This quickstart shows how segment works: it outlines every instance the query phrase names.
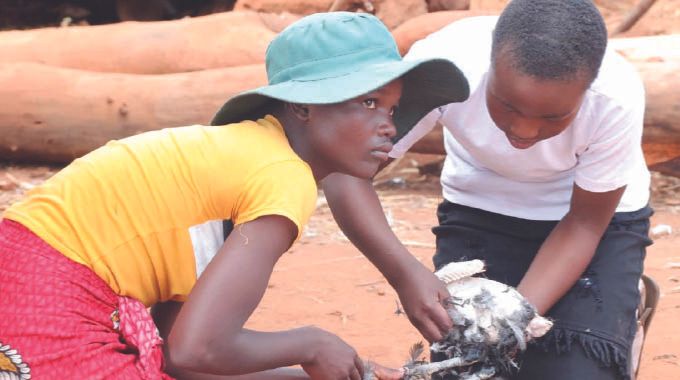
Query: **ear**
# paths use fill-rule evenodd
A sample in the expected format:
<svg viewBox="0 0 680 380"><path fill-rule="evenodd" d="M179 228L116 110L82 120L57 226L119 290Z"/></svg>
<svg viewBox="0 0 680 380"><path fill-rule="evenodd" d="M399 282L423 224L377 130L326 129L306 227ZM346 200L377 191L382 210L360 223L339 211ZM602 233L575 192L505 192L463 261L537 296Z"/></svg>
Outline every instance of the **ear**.
<svg viewBox="0 0 680 380"><path fill-rule="evenodd" d="M305 122L309 120L310 111L308 105L303 104L291 103L287 103L287 107L292 113L294 115L299 119Z"/></svg>

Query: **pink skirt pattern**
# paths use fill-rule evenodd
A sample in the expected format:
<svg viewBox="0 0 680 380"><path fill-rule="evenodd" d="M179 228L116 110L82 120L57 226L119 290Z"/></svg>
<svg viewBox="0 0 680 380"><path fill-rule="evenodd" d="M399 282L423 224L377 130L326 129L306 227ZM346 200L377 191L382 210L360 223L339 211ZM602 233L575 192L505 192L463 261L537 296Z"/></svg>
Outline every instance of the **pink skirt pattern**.
<svg viewBox="0 0 680 380"><path fill-rule="evenodd" d="M119 296L100 278L88 268L65 257L22 225L10 220L0 222L0 379L171 379L163 370L162 341L150 315L142 303L133 299Z"/></svg>

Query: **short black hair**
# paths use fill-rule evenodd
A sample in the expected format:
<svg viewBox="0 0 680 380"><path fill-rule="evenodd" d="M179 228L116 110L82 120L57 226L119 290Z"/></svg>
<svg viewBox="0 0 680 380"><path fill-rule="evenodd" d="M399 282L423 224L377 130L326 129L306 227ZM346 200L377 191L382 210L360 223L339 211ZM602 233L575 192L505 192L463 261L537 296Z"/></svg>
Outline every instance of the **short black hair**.
<svg viewBox="0 0 680 380"><path fill-rule="evenodd" d="M568 80L584 75L589 84L596 78L607 46L607 30L601 14L591 0L512 0L502 12L493 33L492 52L491 60L494 65L499 54L509 53L514 68L523 73L539 79Z"/></svg>

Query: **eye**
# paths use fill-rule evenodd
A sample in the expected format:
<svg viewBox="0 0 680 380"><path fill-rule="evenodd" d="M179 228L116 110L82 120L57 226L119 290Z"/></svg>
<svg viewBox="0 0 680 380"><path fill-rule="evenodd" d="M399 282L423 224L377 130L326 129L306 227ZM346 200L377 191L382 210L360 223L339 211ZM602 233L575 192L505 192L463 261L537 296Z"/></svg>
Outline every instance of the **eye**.
<svg viewBox="0 0 680 380"><path fill-rule="evenodd" d="M389 115L392 116L394 115L398 107L394 106L396 107L392 107L389 112Z"/></svg>
<svg viewBox="0 0 680 380"><path fill-rule="evenodd" d="M376 109L377 107L377 100L373 98L368 98L370 99L367 99L362 102L365 107L369 109Z"/></svg>

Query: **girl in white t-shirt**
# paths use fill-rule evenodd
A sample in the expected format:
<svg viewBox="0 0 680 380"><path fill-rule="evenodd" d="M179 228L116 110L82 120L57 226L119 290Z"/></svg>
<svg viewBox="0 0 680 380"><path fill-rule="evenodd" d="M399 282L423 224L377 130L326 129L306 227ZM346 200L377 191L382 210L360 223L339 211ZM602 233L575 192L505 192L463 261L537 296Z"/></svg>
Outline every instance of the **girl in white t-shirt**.
<svg viewBox="0 0 680 380"><path fill-rule="evenodd" d="M410 132L399 139L390 155L397 158L435 125L443 124L447 156L441 179L445 201L438 208L439 225L433 229L438 241L433 263L438 268L450 262L482 258L487 264L486 277L515 286L538 310L556 321L552 331L527 351L516 379L630 379L631 348L636 326L636 309L639 302L638 282L642 274L651 210L648 206L649 176L641 149L645 89L632 66L607 48L607 33L601 15L589 0L512 0L501 16L466 19L452 24L416 43L405 58L441 57L453 60L469 80L471 97L465 102L446 105L432 111ZM439 302L448 295L439 282L400 244L385 222L370 183L335 174L324 181L324 189L337 221L353 242L371 259L396 289L413 324L431 341L440 339L451 324Z"/></svg>

